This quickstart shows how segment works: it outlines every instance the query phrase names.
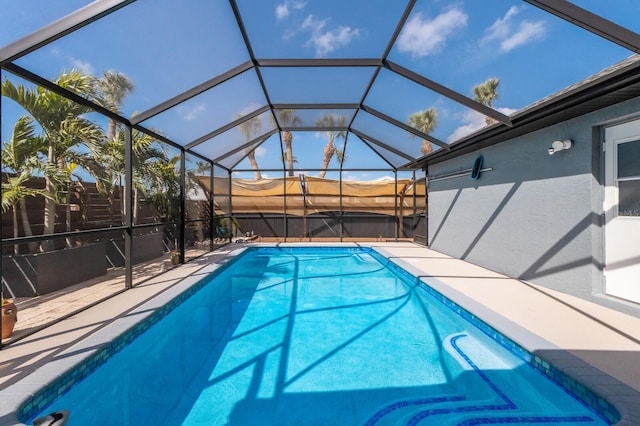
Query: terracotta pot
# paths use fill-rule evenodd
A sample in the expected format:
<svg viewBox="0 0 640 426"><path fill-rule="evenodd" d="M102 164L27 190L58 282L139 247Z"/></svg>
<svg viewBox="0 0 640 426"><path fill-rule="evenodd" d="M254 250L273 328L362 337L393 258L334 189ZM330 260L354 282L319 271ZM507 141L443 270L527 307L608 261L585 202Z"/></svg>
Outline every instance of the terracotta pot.
<svg viewBox="0 0 640 426"><path fill-rule="evenodd" d="M1 336L3 339L11 337L15 324L17 321L17 308L13 300L9 299L10 300L3 300L1 307L1 313L2 331Z"/></svg>

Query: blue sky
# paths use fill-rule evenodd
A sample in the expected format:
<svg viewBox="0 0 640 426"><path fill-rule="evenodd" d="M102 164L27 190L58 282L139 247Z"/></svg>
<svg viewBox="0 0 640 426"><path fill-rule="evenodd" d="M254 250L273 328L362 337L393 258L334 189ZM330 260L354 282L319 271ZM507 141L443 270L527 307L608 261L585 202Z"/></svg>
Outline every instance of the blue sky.
<svg viewBox="0 0 640 426"><path fill-rule="evenodd" d="M419 0L389 55L390 60L470 97L473 86L495 76L501 80L496 108L507 115L627 57L632 53L519 0L478 1ZM122 107L123 116L141 112L246 61L249 57L227 0L140 0L121 10L16 61L19 65L53 80L63 69L78 68L97 76L109 69L124 73L134 82L135 90ZM376 58L381 56L405 7L402 1L378 0L237 0L256 58ZM142 124L159 130L182 145L266 104L256 72L251 70ZM432 135L449 143L485 125L483 116L386 70L382 70L364 103L404 123L412 112L437 107L439 123ZM261 70L272 103L305 102L359 102L374 69L304 69L270 68ZM78 0L38 1L33 0L0 0L0 45L4 45L89 2ZM603 7L603 0L575 0L577 4L639 31L640 1L618 0ZM294 154L302 170L320 167L326 136L318 132L295 132ZM389 144L417 158L421 142L401 132L391 135L385 125L360 114L353 125L376 138L389 138ZM370 157L361 141L350 134L345 167L385 167L385 163L376 156ZM257 150L257 161L262 168L280 168L279 138L275 135ZM3 99L2 141L9 139L11 127L21 110ZM225 144L244 143L242 136L236 131ZM372 178L380 175L357 173L358 178ZM262 120L265 131L272 127L268 119ZM247 161L238 167L249 169ZM199 150L206 155L205 145Z"/></svg>

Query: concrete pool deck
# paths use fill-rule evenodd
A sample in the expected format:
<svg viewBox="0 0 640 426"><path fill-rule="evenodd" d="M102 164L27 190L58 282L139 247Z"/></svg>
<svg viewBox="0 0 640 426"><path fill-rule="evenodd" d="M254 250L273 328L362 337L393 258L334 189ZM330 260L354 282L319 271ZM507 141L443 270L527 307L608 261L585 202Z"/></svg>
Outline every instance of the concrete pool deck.
<svg viewBox="0 0 640 426"><path fill-rule="evenodd" d="M345 243L341 245L371 247L421 279L435 289L535 355L548 362L615 406L621 412L623 419L619 424L640 425L640 318L633 317L578 298L514 279L412 243L377 242L373 243ZM46 364L69 362L88 337L119 319L130 317L150 299L206 275L211 265L228 259L244 245L230 244L180 267L158 276L136 287L14 343L0 351L0 425L15 424L16 400L29 395L35 387L34 379ZM336 243L312 244L305 245L330 246L340 245ZM275 244L254 243L248 246L271 246ZM293 246L301 244L279 244L283 246Z"/></svg>

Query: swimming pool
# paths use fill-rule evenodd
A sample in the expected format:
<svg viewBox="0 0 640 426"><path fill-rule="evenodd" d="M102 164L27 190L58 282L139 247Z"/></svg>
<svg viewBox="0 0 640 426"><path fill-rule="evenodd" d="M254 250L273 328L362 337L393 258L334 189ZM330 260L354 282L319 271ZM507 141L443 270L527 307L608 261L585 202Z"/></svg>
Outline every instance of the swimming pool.
<svg viewBox="0 0 640 426"><path fill-rule="evenodd" d="M529 356L506 339L488 337L495 334L481 323L369 249L306 248L302 249L263 248L247 251L234 262L190 291L194 294L178 306L177 301L162 311L158 322L41 412L71 409L71 424L482 424L494 423L557 424L607 424L602 418L528 364Z"/></svg>

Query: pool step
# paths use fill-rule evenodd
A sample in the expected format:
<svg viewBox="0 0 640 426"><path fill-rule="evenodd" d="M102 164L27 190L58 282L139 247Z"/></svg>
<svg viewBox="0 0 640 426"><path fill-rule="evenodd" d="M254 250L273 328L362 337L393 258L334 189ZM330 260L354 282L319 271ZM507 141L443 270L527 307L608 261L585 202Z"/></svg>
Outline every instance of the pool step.
<svg viewBox="0 0 640 426"><path fill-rule="evenodd" d="M451 378L451 393L397 401L381 409L364 424L368 426L396 425L400 424L410 426L438 424L483 424L488 423L551 424L575 424L590 423L595 419L586 412L568 412L566 407L556 405L554 394L563 392L550 383L540 383L537 373L515 355L502 353L496 354L492 348L493 342L484 336L472 336L465 332L458 332L450 335L443 339L443 360Z"/></svg>
<svg viewBox="0 0 640 426"><path fill-rule="evenodd" d="M512 404L518 406L520 410L530 412L553 412L562 413L565 408L562 404L564 390L545 378L524 361L500 346L485 336L471 336L467 332L450 334L444 340L443 346L449 357L448 366L452 376L452 384L460 393L465 395L471 400L479 400L486 401L492 404ZM496 349L501 353L495 354Z"/></svg>

